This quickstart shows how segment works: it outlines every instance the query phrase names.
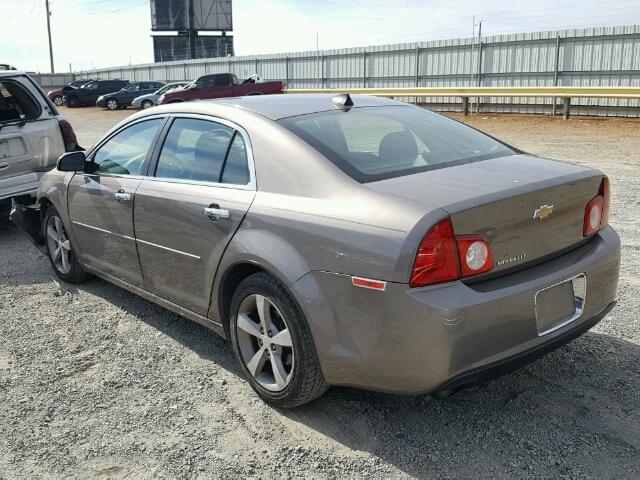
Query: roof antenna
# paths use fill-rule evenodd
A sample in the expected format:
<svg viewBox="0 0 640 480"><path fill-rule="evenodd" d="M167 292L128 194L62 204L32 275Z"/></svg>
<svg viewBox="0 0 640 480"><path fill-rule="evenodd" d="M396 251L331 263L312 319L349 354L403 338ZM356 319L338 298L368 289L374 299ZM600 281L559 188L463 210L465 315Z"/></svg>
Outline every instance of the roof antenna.
<svg viewBox="0 0 640 480"><path fill-rule="evenodd" d="M333 104L340 107L345 111L348 111L353 105L353 101L348 93L344 93L346 94L341 94L334 97L332 99Z"/></svg>

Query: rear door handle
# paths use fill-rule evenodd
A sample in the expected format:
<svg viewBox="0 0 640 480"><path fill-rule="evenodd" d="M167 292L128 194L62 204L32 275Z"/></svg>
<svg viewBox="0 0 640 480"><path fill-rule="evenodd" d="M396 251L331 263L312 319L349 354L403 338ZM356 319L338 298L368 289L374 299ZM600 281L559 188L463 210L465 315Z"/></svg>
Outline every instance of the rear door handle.
<svg viewBox="0 0 640 480"><path fill-rule="evenodd" d="M216 207L204 207L203 210L203 214L208 216L214 219L226 219L230 218L230 214L229 210L223 209Z"/></svg>
<svg viewBox="0 0 640 480"><path fill-rule="evenodd" d="M117 200L122 203L127 202L131 200L131 196L130 194L123 191L119 191L114 194L114 195Z"/></svg>

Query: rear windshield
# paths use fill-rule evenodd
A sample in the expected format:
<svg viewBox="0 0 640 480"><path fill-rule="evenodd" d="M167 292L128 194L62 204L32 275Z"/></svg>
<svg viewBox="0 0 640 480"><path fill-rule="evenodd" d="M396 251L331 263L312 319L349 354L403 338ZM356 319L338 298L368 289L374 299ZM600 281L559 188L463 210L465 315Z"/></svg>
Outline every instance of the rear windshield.
<svg viewBox="0 0 640 480"><path fill-rule="evenodd" d="M36 102L23 86L17 82L10 80L2 80L0 83L0 122L11 122L21 120L29 120L38 118L41 112L40 108Z"/></svg>
<svg viewBox="0 0 640 480"><path fill-rule="evenodd" d="M416 107L406 106L352 108L348 111L336 110L286 118L279 121L282 125L307 142L354 179L362 183L386 179L459 164L514 154L514 150L484 134L453 120Z"/></svg>

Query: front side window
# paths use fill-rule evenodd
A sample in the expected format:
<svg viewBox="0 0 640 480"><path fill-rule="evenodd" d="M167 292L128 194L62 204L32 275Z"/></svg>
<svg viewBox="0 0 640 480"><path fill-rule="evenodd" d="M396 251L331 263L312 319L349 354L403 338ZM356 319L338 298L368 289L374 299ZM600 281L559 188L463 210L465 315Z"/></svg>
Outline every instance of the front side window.
<svg viewBox="0 0 640 480"><path fill-rule="evenodd" d="M484 134L455 121L419 108L407 106L353 108L347 111L337 110L285 118L278 122L310 144L342 170L356 180L363 183L411 174L457 164L515 154L512 149Z"/></svg>
<svg viewBox="0 0 640 480"><path fill-rule="evenodd" d="M214 79L211 77L205 77L198 79L196 82L197 88L202 89L208 89L213 87L214 83Z"/></svg>
<svg viewBox="0 0 640 480"><path fill-rule="evenodd" d="M228 75L221 75L216 77L215 78L215 83L217 87L224 87L229 85L230 84Z"/></svg>
<svg viewBox="0 0 640 480"><path fill-rule="evenodd" d="M178 118L173 123L164 142L158 161L156 172L157 177L174 179L213 182L219 183L225 159L234 133L234 129L212 121L186 118Z"/></svg>
<svg viewBox="0 0 640 480"><path fill-rule="evenodd" d="M148 153L152 148L154 140L165 119L159 118L140 122L126 128L115 135L99 148L93 158L93 162L97 165L100 174L140 175L144 174L143 167Z"/></svg>
<svg viewBox="0 0 640 480"><path fill-rule="evenodd" d="M4 80L0 82L0 122L6 122L17 121L23 119L27 120L37 118L40 113L40 109L32 97L23 86L17 82L8 80Z"/></svg>
<svg viewBox="0 0 640 480"><path fill-rule="evenodd" d="M98 82L91 82L82 86L83 89L90 90L97 90L98 88Z"/></svg>

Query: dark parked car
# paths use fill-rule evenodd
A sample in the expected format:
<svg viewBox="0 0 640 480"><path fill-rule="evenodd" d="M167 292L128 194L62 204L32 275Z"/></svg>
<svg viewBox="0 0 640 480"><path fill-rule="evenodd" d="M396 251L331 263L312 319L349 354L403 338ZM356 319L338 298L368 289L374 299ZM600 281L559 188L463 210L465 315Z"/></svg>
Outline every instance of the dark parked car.
<svg viewBox="0 0 640 480"><path fill-rule="evenodd" d="M48 255L56 276L69 283L81 282L94 274L213 329L229 339L241 371L262 398L283 408L311 401L333 384L408 394L430 392L446 395L460 388L508 372L574 339L600 321L614 307L620 263L620 239L608 223L610 181L601 171L531 156L455 121L417 107L377 97L317 94L257 96L175 104L142 110L114 127L91 151L66 153L41 179L37 204L16 205L12 218ZM598 369L596 359L582 368Z"/></svg>
<svg viewBox="0 0 640 480"><path fill-rule="evenodd" d="M165 85L160 82L132 82L118 91L108 93L101 96L97 99L96 104L99 107L111 110L116 110L122 108L126 108L131 104L133 100L139 96L153 93L163 86Z"/></svg>
<svg viewBox="0 0 640 480"><path fill-rule="evenodd" d="M94 80L75 90L66 93L66 101L68 107L76 107L81 106L94 105L100 96L108 93L120 90L130 83L126 80L113 79L109 80Z"/></svg>
<svg viewBox="0 0 640 480"><path fill-rule="evenodd" d="M66 100L66 96L67 92L75 90L88 83L94 80L92 79L84 79L82 80L78 80L70 83L61 89L48 91L47 95L52 102L57 106L60 106L64 104Z"/></svg>

